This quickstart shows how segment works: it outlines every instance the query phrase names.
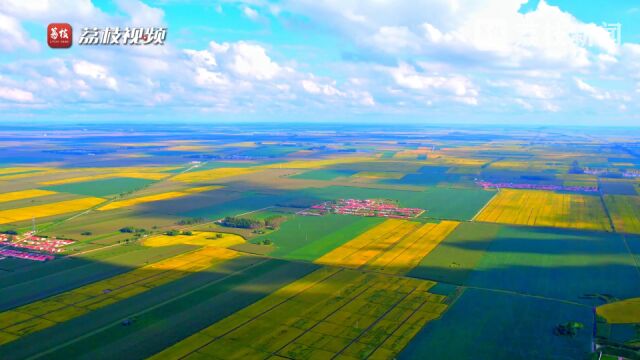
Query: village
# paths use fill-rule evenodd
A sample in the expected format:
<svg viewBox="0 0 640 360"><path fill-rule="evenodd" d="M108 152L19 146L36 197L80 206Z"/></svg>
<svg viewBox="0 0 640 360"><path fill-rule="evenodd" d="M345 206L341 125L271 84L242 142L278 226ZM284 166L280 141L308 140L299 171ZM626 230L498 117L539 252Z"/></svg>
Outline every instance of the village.
<svg viewBox="0 0 640 360"><path fill-rule="evenodd" d="M358 216L395 218L402 219L414 218L423 214L425 210L418 208L400 208L395 201L383 199L367 199L363 200L355 199L340 199L336 201L329 201L313 206L298 213L299 215L314 216L318 216L328 214L353 215Z"/></svg>
<svg viewBox="0 0 640 360"><path fill-rule="evenodd" d="M64 247L73 243L73 240L52 238L44 237L36 235L35 231L29 231L20 236L11 234L0 234L0 256L18 258L35 261L44 261L51 260L55 258L52 254L60 253L64 251Z"/></svg>

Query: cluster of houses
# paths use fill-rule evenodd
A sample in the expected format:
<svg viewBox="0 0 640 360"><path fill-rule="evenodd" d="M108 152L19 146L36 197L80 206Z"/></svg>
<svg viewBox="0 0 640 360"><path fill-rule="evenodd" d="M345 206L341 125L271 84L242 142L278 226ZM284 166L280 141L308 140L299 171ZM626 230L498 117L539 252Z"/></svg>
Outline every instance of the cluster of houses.
<svg viewBox="0 0 640 360"><path fill-rule="evenodd" d="M41 262L54 259L54 256L50 255L34 253L22 251L6 248L0 248L0 256L5 257L10 257L23 259L35 261L41 261Z"/></svg>
<svg viewBox="0 0 640 360"><path fill-rule="evenodd" d="M357 199L339 199L341 200L325 202L314 206L299 213L302 215L323 215L329 213L346 215L350 215L374 217L401 218L402 219L413 218L421 215L425 210L417 208L399 208L396 203L390 200L372 199L361 200Z"/></svg>
<svg viewBox="0 0 640 360"><path fill-rule="evenodd" d="M557 191L587 192L598 192L598 186L564 186L560 185L540 184L518 183L513 183L507 182L497 183L486 181L476 181L476 184L486 189L497 188L520 189L542 190Z"/></svg>
<svg viewBox="0 0 640 360"><path fill-rule="evenodd" d="M50 260L54 258L51 254L55 254L64 251L64 247L73 243L73 240L52 238L38 236L33 232L28 232L15 239L10 235L4 234L0 234L0 256L11 257L37 261L43 261ZM48 254L33 253L16 249L24 249L47 253Z"/></svg>

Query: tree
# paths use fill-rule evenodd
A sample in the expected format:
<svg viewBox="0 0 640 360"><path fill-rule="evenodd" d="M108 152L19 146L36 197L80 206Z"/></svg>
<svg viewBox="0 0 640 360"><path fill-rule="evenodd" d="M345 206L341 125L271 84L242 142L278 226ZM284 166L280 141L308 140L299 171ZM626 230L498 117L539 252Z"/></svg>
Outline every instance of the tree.
<svg viewBox="0 0 640 360"><path fill-rule="evenodd" d="M173 229L168 231L164 234L170 236L175 236L180 235L180 231Z"/></svg>
<svg viewBox="0 0 640 360"><path fill-rule="evenodd" d="M227 216L220 222L223 226L239 228L254 229L259 228L265 226L263 221L245 218Z"/></svg>

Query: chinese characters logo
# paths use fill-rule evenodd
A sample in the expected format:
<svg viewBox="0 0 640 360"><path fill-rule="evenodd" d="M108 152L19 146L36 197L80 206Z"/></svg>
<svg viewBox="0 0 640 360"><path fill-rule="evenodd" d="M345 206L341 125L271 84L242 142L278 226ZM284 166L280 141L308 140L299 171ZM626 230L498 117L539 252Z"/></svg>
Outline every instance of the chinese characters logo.
<svg viewBox="0 0 640 360"><path fill-rule="evenodd" d="M86 27L82 29L78 44L81 45L164 45L167 33L166 28L152 27L142 28L144 27L125 27L123 30L118 27L107 27L103 29L96 27L90 28Z"/></svg>
<svg viewBox="0 0 640 360"><path fill-rule="evenodd" d="M50 23L47 28L47 42L50 48L67 48L71 47L72 41L72 28L70 24L66 23Z"/></svg>

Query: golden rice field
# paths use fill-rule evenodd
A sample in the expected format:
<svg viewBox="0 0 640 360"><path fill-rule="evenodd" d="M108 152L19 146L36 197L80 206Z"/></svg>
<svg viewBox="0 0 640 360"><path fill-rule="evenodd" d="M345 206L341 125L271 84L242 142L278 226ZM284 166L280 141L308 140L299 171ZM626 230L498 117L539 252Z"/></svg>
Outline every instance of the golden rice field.
<svg viewBox="0 0 640 360"><path fill-rule="evenodd" d="M403 274L409 271L419 264L420 260L430 252L457 227L458 222L450 221L444 221L438 224L431 223L423 224L404 220L390 219L360 235L352 240L317 259L316 262L321 264L345 267L360 268L396 274Z"/></svg>
<svg viewBox="0 0 640 360"><path fill-rule="evenodd" d="M246 242L244 238L236 234L222 233L204 232L194 231L192 236L184 235L171 236L165 235L153 236L143 240L142 244L151 247L158 247L182 244L201 246L226 247L241 244ZM221 237L215 235L220 233Z"/></svg>
<svg viewBox="0 0 640 360"><path fill-rule="evenodd" d="M406 175L405 173L395 172L373 172L361 171L351 176L356 177L362 178L379 179L400 179Z"/></svg>
<svg viewBox="0 0 640 360"><path fill-rule="evenodd" d="M49 168L39 167L12 167L8 168L1 168L0 171L0 175L6 175L11 174L20 173L28 171L41 171L46 170Z"/></svg>
<svg viewBox="0 0 640 360"><path fill-rule="evenodd" d="M380 254L365 264L364 269L368 269L376 271L382 271L386 273L401 274L407 273L419 264L421 260L440 244L449 234L455 230L459 223L455 221L443 221L439 224L429 223L425 224L419 227L413 232L409 234L391 247L386 249Z"/></svg>
<svg viewBox="0 0 640 360"><path fill-rule="evenodd" d="M221 188L223 186L204 186L200 187L196 187L187 189L180 191L174 191L139 197L111 202L98 209L102 211L110 210L133 206L145 203L172 199L187 196L195 193L204 192Z"/></svg>
<svg viewBox="0 0 640 360"><path fill-rule="evenodd" d="M223 248L208 247L189 253L180 255L152 264L148 265L114 277L96 282L41 300L0 313L0 345L27 335L69 320L87 313L184 277L191 273L202 271L214 265L233 258L239 256L237 252Z"/></svg>
<svg viewBox="0 0 640 360"><path fill-rule="evenodd" d="M193 193L205 192L213 190L215 190L223 188L223 186L215 185L211 185L209 186L205 186L188 188L188 189L181 190L182 192Z"/></svg>
<svg viewBox="0 0 640 360"><path fill-rule="evenodd" d="M11 223L26 220L30 220L33 218L40 218L64 214L88 209L105 201L104 199L95 197L88 197L79 199L63 201L33 206L4 210L0 210L0 224Z"/></svg>
<svg viewBox="0 0 640 360"><path fill-rule="evenodd" d="M287 358L291 359L368 358L372 359L393 358L401 351L426 323L440 317L447 307L443 302L446 297L427 292L436 283L429 281L395 277L346 269L322 268L301 279L281 288L263 299L210 326L155 355L152 359L195 359L199 358L246 359Z"/></svg>
<svg viewBox="0 0 640 360"><path fill-rule="evenodd" d="M161 180L171 175L167 173L141 172L118 172L116 173L100 174L89 176L85 176L69 178L51 181L41 182L42 185L48 185L46 186L81 182L114 178L126 177L127 178L133 178L151 180Z"/></svg>
<svg viewBox="0 0 640 360"><path fill-rule="evenodd" d="M186 182L200 182L216 180L224 178L238 176L253 173L260 170L257 168L234 168L231 167L227 168L220 168L208 170L190 172L179 174L171 179L175 181Z"/></svg>
<svg viewBox="0 0 640 360"><path fill-rule="evenodd" d="M0 202L7 202L12 201L32 198L56 194L56 192L52 191L36 189L17 191L5 193L0 194Z"/></svg>
<svg viewBox="0 0 640 360"><path fill-rule="evenodd" d="M631 233L640 234L640 196L612 195L608 195L604 197L607 208L610 214L617 232Z"/></svg>
<svg viewBox="0 0 640 360"><path fill-rule="evenodd" d="M413 231L418 227L419 223L406 221L397 219L390 219L365 232L339 247L318 258L315 262L320 264L358 268L383 253L385 249L389 247Z"/></svg>
<svg viewBox="0 0 640 360"><path fill-rule="evenodd" d="M617 324L640 323L640 298L633 298L624 300L606 304L597 307L596 311L598 315L603 317L611 324Z"/></svg>
<svg viewBox="0 0 640 360"><path fill-rule="evenodd" d="M606 214L599 197L575 194L561 194L548 191L502 189L474 219L478 221L537 226L573 228L608 231L612 230Z"/></svg>

